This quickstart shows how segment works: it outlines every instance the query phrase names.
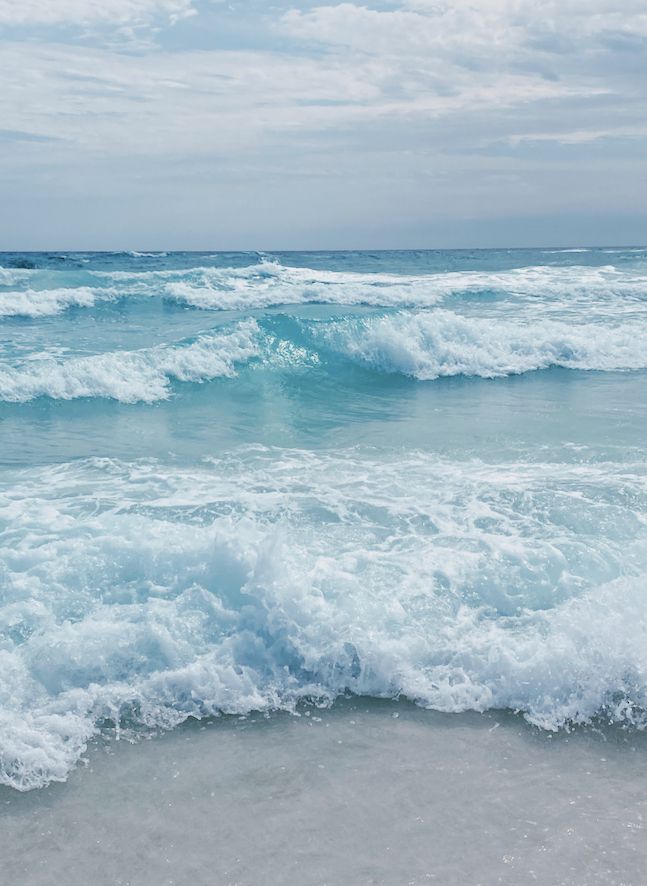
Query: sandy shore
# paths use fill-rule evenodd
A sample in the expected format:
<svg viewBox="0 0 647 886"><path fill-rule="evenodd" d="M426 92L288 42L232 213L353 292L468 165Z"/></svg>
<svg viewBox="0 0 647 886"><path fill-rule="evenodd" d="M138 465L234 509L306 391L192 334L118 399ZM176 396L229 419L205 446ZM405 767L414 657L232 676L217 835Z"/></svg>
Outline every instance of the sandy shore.
<svg viewBox="0 0 647 886"><path fill-rule="evenodd" d="M123 741L97 744L68 782L27 794L0 790L0 882L17 886L159 886L351 884L471 884L520 884L641 886L647 867L647 736L617 730L553 736L531 729L519 718L505 714L445 715L423 711L409 704L355 700L299 717L285 715L188 724L174 732L132 745Z"/></svg>

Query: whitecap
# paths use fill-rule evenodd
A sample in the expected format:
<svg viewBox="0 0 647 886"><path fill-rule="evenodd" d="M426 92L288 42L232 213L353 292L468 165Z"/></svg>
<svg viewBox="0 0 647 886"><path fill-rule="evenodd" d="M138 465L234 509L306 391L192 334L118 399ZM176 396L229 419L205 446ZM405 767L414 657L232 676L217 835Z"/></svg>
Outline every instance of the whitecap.
<svg viewBox="0 0 647 886"><path fill-rule="evenodd" d="M171 394L171 380L197 382L235 375L237 364L246 362L260 352L257 340L258 326L254 320L240 322L229 331L202 335L194 341L172 345L162 345L136 351L117 351L94 355L57 359L43 352L16 365L0 364L0 401L21 403L40 397L67 400L82 398L108 398L131 404L140 402L147 403L168 399Z"/></svg>
<svg viewBox="0 0 647 886"><path fill-rule="evenodd" d="M644 322L629 322L610 327L599 324L576 324L553 321L516 322L510 319L466 317L447 310L438 309L430 312L406 312L364 319L347 319L331 323L309 324L313 337L339 355L381 372L405 374L422 381L458 375L494 378L556 367L572 369L608 371L638 370L647 368L647 339Z"/></svg>
<svg viewBox="0 0 647 886"><path fill-rule="evenodd" d="M71 307L78 307L89 308L94 306L97 299L108 300L115 296L112 292L104 290L100 291L87 287L38 290L29 289L5 292L0 292L0 316L9 317L26 317L37 318L57 315Z"/></svg>

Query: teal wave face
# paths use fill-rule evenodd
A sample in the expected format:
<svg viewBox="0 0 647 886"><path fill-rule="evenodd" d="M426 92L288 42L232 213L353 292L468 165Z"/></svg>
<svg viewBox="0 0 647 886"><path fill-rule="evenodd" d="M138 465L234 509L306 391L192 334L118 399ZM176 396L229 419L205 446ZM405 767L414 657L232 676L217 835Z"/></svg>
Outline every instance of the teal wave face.
<svg viewBox="0 0 647 886"><path fill-rule="evenodd" d="M310 372L314 384L316 372L342 374L352 365L375 373L402 376L422 382L457 376L493 379L553 368L615 372L647 370L647 321L635 316L610 323L586 321L578 326L560 320L461 316L456 312L438 308L425 311L402 311L311 321L280 315L259 319L248 317L183 340L130 350L109 350L91 355L55 348L18 354L0 365L0 401L22 403L41 397L62 400L103 397L128 404L152 403L172 397L174 382L201 384L217 379L234 378L247 367L256 372Z"/></svg>

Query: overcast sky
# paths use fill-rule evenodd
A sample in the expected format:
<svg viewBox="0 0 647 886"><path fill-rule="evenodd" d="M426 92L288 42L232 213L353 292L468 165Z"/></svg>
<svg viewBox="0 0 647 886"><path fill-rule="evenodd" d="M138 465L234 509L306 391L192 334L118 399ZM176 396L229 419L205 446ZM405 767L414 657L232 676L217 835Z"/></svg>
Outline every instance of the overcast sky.
<svg viewBox="0 0 647 886"><path fill-rule="evenodd" d="M0 0L0 249L144 248L247 249L424 247L518 245L643 244L647 242L647 0L371 0L328 4L282 0Z"/></svg>

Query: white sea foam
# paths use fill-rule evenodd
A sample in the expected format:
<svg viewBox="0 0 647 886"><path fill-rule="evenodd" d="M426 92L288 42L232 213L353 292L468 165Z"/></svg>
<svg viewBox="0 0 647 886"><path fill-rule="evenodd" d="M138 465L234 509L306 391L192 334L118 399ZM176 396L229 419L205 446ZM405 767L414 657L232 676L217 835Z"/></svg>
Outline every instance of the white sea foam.
<svg viewBox="0 0 647 886"><path fill-rule="evenodd" d="M143 271L84 271L84 280L91 285L7 292L0 295L0 315L47 316L74 306L92 307L99 300L119 298L163 298L203 310L259 310L274 306L319 303L335 305L363 305L377 307L428 307L444 303L449 304L457 298L486 295L511 299L513 307L537 311L540 298L542 311L588 314L602 313L608 316L629 311L647 312L647 275L639 269L622 270L610 265L599 267L571 267L537 266L498 272L469 271L427 274L364 273L291 267L268 261L239 268L205 267ZM23 278L11 276L0 283L18 284ZM18 271L28 282L35 271Z"/></svg>
<svg viewBox="0 0 647 886"><path fill-rule="evenodd" d="M97 299L106 300L115 297L113 292L106 290L96 290L88 287L49 289L39 291L30 289L4 292L0 292L0 317L31 317L36 318L56 315L71 307L80 307L89 308L94 306Z"/></svg>
<svg viewBox="0 0 647 886"><path fill-rule="evenodd" d="M146 252L130 251L126 253L132 257L161 258L165 257L169 254L166 252Z"/></svg>
<svg viewBox="0 0 647 886"><path fill-rule="evenodd" d="M628 247L624 248L620 247L613 248L607 248L600 250L606 254L642 254L647 253L647 247Z"/></svg>
<svg viewBox="0 0 647 886"><path fill-rule="evenodd" d="M0 399L9 402L25 402L40 397L67 400L90 397L111 398L126 403L150 403L170 397L170 383L173 379L184 382L202 382L219 377L230 377L236 374L236 364L246 362L259 353L257 338L258 327L254 319L239 323L228 331L200 336L194 342L158 346L136 351L117 351L94 355L57 359L43 352L16 365L0 364Z"/></svg>
<svg viewBox="0 0 647 886"><path fill-rule="evenodd" d="M444 711L512 707L543 728L554 729L597 716L643 724L647 693L644 599L647 564L647 464L463 463L426 454L359 450L317 453L256 448L188 469L144 461L132 464L98 460L0 475L0 711L0 780L24 791L65 777L105 717L123 729L172 726L188 717L292 707L306 696L330 700L346 691L383 697L402 695Z"/></svg>
<svg viewBox="0 0 647 886"><path fill-rule="evenodd" d="M11 286L18 285L23 281L28 280L30 276L34 274L34 270L30 269L16 268L5 268L0 265L0 286Z"/></svg>
<svg viewBox="0 0 647 886"><path fill-rule="evenodd" d="M576 325L547 320L524 323L501 319L464 317L449 311L438 309L419 313L401 312L390 315L309 325L315 338L343 356L379 371L405 374L421 380L460 375L492 378L554 367L587 370L617 371L647 369L647 337L644 323L629 322L609 328L591 324Z"/></svg>
<svg viewBox="0 0 647 886"><path fill-rule="evenodd" d="M622 296L636 298L647 297L647 275L637 270L620 270L611 265L596 267L573 266L569 267L537 266L498 272L482 272L472 271L408 275L330 271L291 267L269 262L241 268L196 268L184 271L168 270L133 273L123 271L106 274L112 279L143 292L148 290L202 309L231 310L261 308L286 304L320 303L396 307L423 307L437 304L440 300L463 294L495 293L533 299L539 297L560 299L585 298L590 307L596 299Z"/></svg>

